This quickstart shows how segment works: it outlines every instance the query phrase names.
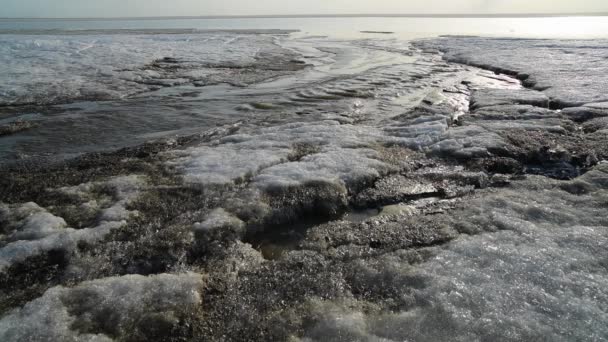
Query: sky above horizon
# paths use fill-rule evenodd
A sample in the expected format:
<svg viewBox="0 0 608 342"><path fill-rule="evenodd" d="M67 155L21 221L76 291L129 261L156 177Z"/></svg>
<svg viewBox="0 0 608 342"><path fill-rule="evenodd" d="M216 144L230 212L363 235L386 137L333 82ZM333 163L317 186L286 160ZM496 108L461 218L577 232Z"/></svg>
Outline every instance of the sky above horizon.
<svg viewBox="0 0 608 342"><path fill-rule="evenodd" d="M399 14L432 13L451 14L474 13L484 14L493 13L562 13L585 12L608 12L608 0L438 0L415 1L401 0L262 0L255 1L249 0L102 0L0 0L0 17L126 17L149 16L186 16L231 15L294 14L343 14L386 13Z"/></svg>

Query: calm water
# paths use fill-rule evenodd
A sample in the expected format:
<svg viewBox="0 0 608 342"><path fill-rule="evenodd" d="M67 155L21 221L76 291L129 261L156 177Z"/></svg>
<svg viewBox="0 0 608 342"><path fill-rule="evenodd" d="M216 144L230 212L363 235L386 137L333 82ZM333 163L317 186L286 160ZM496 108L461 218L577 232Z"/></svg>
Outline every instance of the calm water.
<svg viewBox="0 0 608 342"><path fill-rule="evenodd" d="M316 34L352 37L360 35L360 31L393 31L403 37L412 38L448 34L459 34L493 36L506 36L552 38L608 38L608 17L567 17L545 18L343 18L329 18L255 18L221 19L157 19L101 20L18 20L0 19L0 30L46 30L51 29L62 30L103 29L292 29L301 30L303 34Z"/></svg>

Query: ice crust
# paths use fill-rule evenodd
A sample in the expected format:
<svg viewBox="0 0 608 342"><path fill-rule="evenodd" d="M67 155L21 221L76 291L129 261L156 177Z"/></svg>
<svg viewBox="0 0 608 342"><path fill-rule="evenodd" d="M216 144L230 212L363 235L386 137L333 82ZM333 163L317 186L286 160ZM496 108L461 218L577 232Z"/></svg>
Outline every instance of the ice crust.
<svg viewBox="0 0 608 342"><path fill-rule="evenodd" d="M227 226L242 226L243 222L237 218L236 218L224 210L219 208L210 213L203 222L195 223L194 227L195 231L207 231L216 229L220 229Z"/></svg>
<svg viewBox="0 0 608 342"><path fill-rule="evenodd" d="M66 227L67 225L63 218L53 215L33 202L29 202L18 207L10 208L10 206L3 204L0 206L0 210L3 220L7 222L7 227L3 228L7 232L13 231L3 240L9 241L22 240L33 240L40 239L57 232Z"/></svg>
<svg viewBox="0 0 608 342"><path fill-rule="evenodd" d="M112 190L113 198L109 206L96 208L97 214L96 226L79 229L69 228L63 218L54 215L32 202L14 205L0 204L0 219L9 223L8 229L13 231L8 235L0 240L0 272L15 263L23 261L30 257L39 255L51 251L57 251L68 252L75 249L79 242L87 242L92 243L100 240L113 230L124 225L129 216L137 213L125 209L129 202L136 198L146 181L135 175L130 175L112 178L104 182L88 183L73 187L59 189L58 191L78 196L84 201L89 198L92 187L103 186ZM97 207L98 203L94 201L84 202L83 205Z"/></svg>
<svg viewBox="0 0 608 342"><path fill-rule="evenodd" d="M59 286L50 289L41 297L27 304L22 308L14 310L0 320L0 341L113 341L131 338L142 338L142 331L155 330L159 320L154 316L163 315L168 319L175 319L175 313L195 310L202 300L200 290L203 284L201 276L193 273L176 275L165 274L152 276L129 275L95 280L83 283L71 288Z"/></svg>
<svg viewBox="0 0 608 342"><path fill-rule="evenodd" d="M488 69L518 74L526 83L543 92L554 101L562 106L571 107L593 102L604 102L608 99L605 92L608 82L604 76L607 71L605 60L608 56L607 42L603 40L558 40L463 37L451 37L442 39L431 40L421 43L425 48L434 48L445 51L446 60L478 66Z"/></svg>
<svg viewBox="0 0 608 342"><path fill-rule="evenodd" d="M395 170L395 166L382 161L378 151L383 146L395 145L436 154L464 158L475 156L488 156L491 150L504 149L507 145L503 138L493 132L478 126L455 127L448 129L449 115L437 115L429 118L421 118L392 124L383 128L371 126L344 124L334 121L326 121L318 123L297 123L266 128L246 134L237 134L220 139L215 145L195 147L184 150L170 152L168 164L177 168L188 182L203 184L230 184L234 182L251 181L254 186L263 190L301 186L318 181L324 181L341 185L353 186L363 181L370 181ZM302 146L308 146L313 151L296 161L288 160Z"/></svg>
<svg viewBox="0 0 608 342"><path fill-rule="evenodd" d="M383 121L378 124L370 125L343 123L333 120L310 123L292 123L259 129L255 129L221 138L213 143L167 153L169 159L167 163L180 171L188 182L203 184L228 184L249 181L261 189L297 186L316 181L327 181L350 185L366 180L374 179L392 170L393 166L381 161L378 151L381 147L395 145L439 155L445 155L462 158L491 155L491 151L506 149L507 142L494 131L509 127L497 122L491 130L475 125L452 127L455 115L447 97L443 96L438 101L446 104L446 111L429 115L424 111L412 113L410 118ZM304 146L310 150L297 161L290 160ZM531 123L525 128L534 129ZM490 126L491 122L485 122L484 126Z"/></svg>
<svg viewBox="0 0 608 342"><path fill-rule="evenodd" d="M366 179L375 179L391 170L390 166L378 160L378 152L368 149L337 149L305 157L299 161L274 166L266 169L255 177L254 181L257 186L264 188L283 188L291 186L299 186L318 181L335 182L343 182L343 184L354 184Z"/></svg>
<svg viewBox="0 0 608 342"><path fill-rule="evenodd" d="M189 149L170 153L175 158L169 162L183 172L187 181L209 184L223 184L251 179L256 186L263 189L270 187L283 187L321 180L346 183L353 183L362 178L377 176L391 167L377 159L377 153L367 147L389 139L381 134L379 130L372 127L358 126L347 124L343 125L335 121L325 121L317 123L296 123L267 128L246 134L236 134L220 139L215 146L194 147ZM298 161L289 162L289 158L299 146L307 146L313 149L313 154L304 156Z"/></svg>
<svg viewBox="0 0 608 342"><path fill-rule="evenodd" d="M533 177L503 190L495 191L469 204L463 212L454 217L457 229L474 235L464 235L442 248L438 248L434 257L421 264L410 265L396 253L382 257L380 261L361 262L358 277L370 284L382 281L385 287L394 289L410 307L391 313L366 314L350 308L365 304L346 299L342 302L313 302L311 311L318 322L306 332L304 341L435 341L440 340L473 341L490 339L500 341L547 340L556 341L586 340L601 341L607 338L608 301L605 245L608 241L608 219L605 213L605 202L608 197L608 167L603 165L576 180L562 183L541 177Z"/></svg>

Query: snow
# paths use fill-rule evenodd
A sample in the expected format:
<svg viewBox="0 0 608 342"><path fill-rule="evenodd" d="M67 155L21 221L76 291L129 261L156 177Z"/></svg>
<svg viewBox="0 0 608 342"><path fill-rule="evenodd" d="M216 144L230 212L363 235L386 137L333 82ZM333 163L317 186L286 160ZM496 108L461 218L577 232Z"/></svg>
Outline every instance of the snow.
<svg viewBox="0 0 608 342"><path fill-rule="evenodd" d="M194 224L193 228L194 232L199 234L204 233L202 234L218 229L244 229L244 222L227 212L221 208L217 208L212 211L205 219L203 222L198 222Z"/></svg>
<svg viewBox="0 0 608 342"><path fill-rule="evenodd" d="M67 194L79 195L83 200L88 200L92 196L90 192L96 186L103 186L112 189L114 197L109 206L104 208L97 207L98 215L97 226L80 229L69 228L63 218L54 215L32 202L23 204L7 205L2 205L1 219L8 222L9 229L14 230L7 237L0 249L0 271L16 263L24 261L30 257L40 255L52 250L70 251L75 249L80 241L92 243L100 240L113 230L124 225L129 216L137 213L125 209L129 202L136 198L145 183L141 177L133 175L110 178L106 181L82 184L78 186L58 189ZM95 207L98 202L90 201L84 204Z"/></svg>
<svg viewBox="0 0 608 342"><path fill-rule="evenodd" d="M367 147L389 139L382 136L380 131L372 127L349 125L342 125L336 121L324 121L316 123L295 123L260 129L247 134L236 134L220 139L215 146L199 146L180 151L175 151L168 153L173 158L168 163L184 173L186 181L207 184L224 184L252 178L255 185L262 187L296 185L321 179L353 182L360 178L376 175L389 167L377 159L376 153L369 149L359 147ZM288 162L288 157L297 150L297 146L310 146L314 152L298 161Z"/></svg>
<svg viewBox="0 0 608 342"><path fill-rule="evenodd" d="M501 190L492 190L453 214L453 226L466 233L444 247L434 249L434 256L419 264L410 264L399 251L384 256L379 260L361 261L358 271L360 281L375 284L381 281L385 288L396 291L398 300L407 304L401 310L377 312L372 305L346 298L342 301L311 301L311 313L316 323L306 332L303 341L345 341L350 340L373 341L477 341L481 340L522 341L536 340L565 341L579 340L602 341L607 338L608 300L605 246L608 242L608 218L605 214L605 202L608 195L608 166L602 165L576 180L561 182L541 177L531 177ZM358 307L367 307L365 313Z"/></svg>
<svg viewBox="0 0 608 342"><path fill-rule="evenodd" d="M42 296L28 303L21 308L13 310L0 320L0 341L113 341L117 338L125 338L134 333L137 328L153 328L147 323L138 321L142 317L156 313L161 314L178 311L192 310L201 303L200 289L203 283L200 275L191 273L176 275L165 274L146 277L137 275L130 275L101 279L82 283L72 288L58 286L50 289Z"/></svg>

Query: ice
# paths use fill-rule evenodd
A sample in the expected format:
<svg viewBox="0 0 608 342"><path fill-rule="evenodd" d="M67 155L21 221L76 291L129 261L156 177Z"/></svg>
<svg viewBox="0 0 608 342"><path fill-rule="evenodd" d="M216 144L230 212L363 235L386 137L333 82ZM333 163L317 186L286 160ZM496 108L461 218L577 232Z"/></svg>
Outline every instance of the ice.
<svg viewBox="0 0 608 342"><path fill-rule="evenodd" d="M66 228L59 232L49 234L42 238L35 240L20 240L9 243L0 249L0 271L4 270L8 267L16 263L22 262L31 257L41 255L47 252L56 250L65 251L69 251L75 249L79 241L88 242L93 242L98 241L114 229L123 226L123 222L105 222L93 228L76 229Z"/></svg>
<svg viewBox="0 0 608 342"><path fill-rule="evenodd" d="M242 226L243 222L237 218L228 213L224 209L218 208L210 213L204 221L200 223L195 223L194 228L196 230L202 231L206 231L215 229L219 229L226 226Z"/></svg>
<svg viewBox="0 0 608 342"><path fill-rule="evenodd" d="M388 168L376 159L373 151L361 147L367 147L390 139L383 136L379 130L372 127L343 125L336 121L323 121L318 123L296 123L260 129L246 134L236 134L220 139L215 146L202 146L168 153L173 159L167 162L183 172L187 181L208 184L223 184L250 179L259 186L266 187L273 184L285 186L304 183L321 179L341 179L352 182L358 177L367 177ZM289 162L289 158L298 152L298 147L308 147L312 155L303 155L300 161Z"/></svg>
<svg viewBox="0 0 608 342"><path fill-rule="evenodd" d="M533 90L527 89L513 90L515 89L481 89L473 92L471 96L471 109L475 109L483 107L511 104L530 105L547 108L549 107L549 98L541 92Z"/></svg>
<svg viewBox="0 0 608 342"><path fill-rule="evenodd" d="M608 128L608 117L600 117L602 118L598 118L590 120L584 123L583 126L584 131L589 133L606 131Z"/></svg>
<svg viewBox="0 0 608 342"><path fill-rule="evenodd" d="M583 106L581 107L571 107L563 109L563 113L568 116L575 121L584 121L600 117L608 117L608 110L604 108L599 108L593 107Z"/></svg>
<svg viewBox="0 0 608 342"><path fill-rule="evenodd" d="M576 340L603 341L608 335L608 300L605 246L608 242L608 218L605 214L608 180L608 166L601 165L578 179L565 183L541 177L531 177L500 191L492 191L453 215L456 228L471 235L463 235L444 247L435 250L435 255L426 262L410 265L397 252L372 262L361 262L358 272L360 282L383 283L385 288L394 290L408 307L392 312L376 312L373 306L357 301L311 301L311 312L317 323L306 332L303 341L405 341L476 341L480 340L523 341L535 340L568 341ZM357 307L367 307L366 313Z"/></svg>
<svg viewBox="0 0 608 342"><path fill-rule="evenodd" d="M178 319L177 314L195 310L202 300L200 292L203 283L200 275L193 273L176 275L163 274L148 277L136 275L100 279L83 283L71 288L58 286L50 289L41 297L26 304L22 308L13 310L0 320L0 340L5 341L111 341L127 339L146 339L154 336L146 336L146 332L158 330L159 316L171 323Z"/></svg>
<svg viewBox="0 0 608 342"><path fill-rule="evenodd" d="M489 156L491 151L503 150L507 145L504 139L497 134L479 126L469 125L470 126L454 127L449 130L441 137L441 141L429 147L437 155L443 155L464 158L480 157Z"/></svg>
<svg viewBox="0 0 608 342"><path fill-rule="evenodd" d="M0 213L0 222L6 222L7 226L3 228L5 232L12 231L6 238L7 241L25 240L36 240L60 231L67 226L63 218L53 215L33 202L29 202L19 206L14 206L2 205Z"/></svg>
<svg viewBox="0 0 608 342"><path fill-rule="evenodd" d="M375 179L391 170L390 166L378 160L378 152L368 149L340 149L339 148L304 157L300 161L282 164L268 168L254 178L254 183L261 188L278 188L303 185L309 183L322 181L329 182L338 182L338 184L356 184L364 180L371 180Z"/></svg>
<svg viewBox="0 0 608 342"><path fill-rule="evenodd" d="M517 120L530 120L549 119L562 118L563 116L559 113L553 110L546 108L537 107L529 105L504 105L488 106L476 109L474 112L467 114L466 121L470 118L486 120L508 120L512 121Z"/></svg>
<svg viewBox="0 0 608 342"><path fill-rule="evenodd" d="M278 146L257 146L245 144L231 144L227 146L220 146L212 148L206 147L193 148L185 151L174 153L179 157L171 161L169 165L176 165L180 170L186 174L185 179L189 182L193 182L207 184L223 184L230 183L234 181L242 181L264 168L281 162L285 160L289 153L289 149L283 144L279 143Z"/></svg>
<svg viewBox="0 0 608 342"><path fill-rule="evenodd" d="M257 78L251 77L241 80L241 72L237 69L246 66L262 66L266 59L275 58L273 68L257 79L276 75L292 55L274 44L274 36L221 32L170 34L105 34L98 32L97 34L81 35L19 35L5 34L0 37L0 105L64 103L79 100L119 99L153 89L157 86L170 86L187 83L205 84L226 82L247 83Z"/></svg>
<svg viewBox="0 0 608 342"><path fill-rule="evenodd" d="M106 181L82 184L78 186L62 188L56 190L64 193L79 196L84 203L98 212L96 226L79 229L69 228L63 218L54 215L32 202L19 205L3 205L0 220L8 223L9 230L13 232L8 235L5 242L0 249L0 272L16 263L25 261L29 257L38 256L50 251L58 251L68 252L75 249L80 241L92 243L101 239L113 230L124 225L129 216L137 213L126 209L127 204L137 197L146 182L136 175L112 177ZM88 201L93 189L101 186L112 190L113 198L108 207L98 207L97 201Z"/></svg>
<svg viewBox="0 0 608 342"><path fill-rule="evenodd" d="M443 46L447 57L475 65L488 60L493 71L520 62L524 47L530 46L530 69L514 69L532 90L506 76L443 61L438 54L418 51L399 41L340 41L288 38L288 44L316 65L298 75L241 88L220 86L198 100L226 104L217 94L232 93L229 108L242 111L243 121L210 129L189 127L193 135L102 154L86 155L49 170L42 187L19 183L40 180L35 175L6 172L10 190L0 208L0 278L9 290L0 291L0 340L185 340L394 341L602 341L608 338L608 271L608 218L606 214L608 170L605 151L606 107L594 84L589 93L562 83L577 67L569 55L602 57L604 48L596 43L472 38L442 39L418 43ZM247 69L275 70L269 61L290 59L271 37L218 33L170 35L115 35L112 39L97 33L93 36L37 36L48 53L67 50L65 42L100 38L104 51L89 43L79 56L61 57L72 65L53 69L60 73L75 67L78 75L65 84L65 95L72 100L105 87L123 96L154 87L224 81L244 85L252 78ZM101 72L93 77L82 71L94 54L100 55ZM543 72L539 64L553 56L567 69L560 75L553 60ZM184 102L182 89L168 89L158 92ZM70 82L91 82L91 87L79 85L70 90ZM38 51L34 45L22 48L24 55ZM44 84L39 91L48 95L53 87ZM109 53L117 59L106 64Z"/></svg>
<svg viewBox="0 0 608 342"><path fill-rule="evenodd" d="M441 39L425 41L420 44L428 48L437 48L445 52L445 58L450 61L458 62L482 67L492 70L516 74L527 84L544 93L556 104L563 107L579 106L591 102L605 102L608 98L605 92L608 82L604 76L608 70L605 60L608 56L605 40L557 40L482 38L477 37L451 37Z"/></svg>

